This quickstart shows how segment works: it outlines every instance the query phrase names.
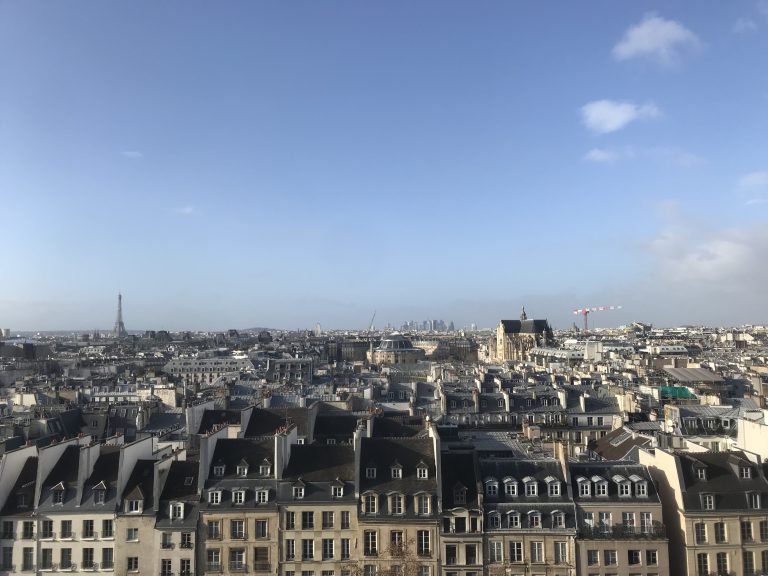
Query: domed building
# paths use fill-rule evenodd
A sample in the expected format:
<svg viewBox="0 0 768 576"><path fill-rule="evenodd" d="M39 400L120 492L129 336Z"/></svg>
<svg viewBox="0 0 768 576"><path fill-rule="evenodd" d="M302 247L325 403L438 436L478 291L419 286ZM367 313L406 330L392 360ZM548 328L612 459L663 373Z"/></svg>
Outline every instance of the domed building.
<svg viewBox="0 0 768 576"><path fill-rule="evenodd" d="M397 333L393 333L383 338L377 347L371 349L368 353L368 361L373 364L414 364L425 358L425 352L423 349L414 347L410 340L401 334Z"/></svg>

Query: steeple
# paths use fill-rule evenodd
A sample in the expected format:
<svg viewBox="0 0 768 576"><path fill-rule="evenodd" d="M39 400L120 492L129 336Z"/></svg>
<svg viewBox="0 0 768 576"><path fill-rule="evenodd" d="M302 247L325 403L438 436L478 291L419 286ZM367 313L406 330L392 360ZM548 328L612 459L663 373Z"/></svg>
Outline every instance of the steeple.
<svg viewBox="0 0 768 576"><path fill-rule="evenodd" d="M527 320L527 314L526 314L524 306L522 306L522 309L520 317L521 322Z"/></svg>
<svg viewBox="0 0 768 576"><path fill-rule="evenodd" d="M118 295L118 304L117 317L114 325L113 332L113 336L116 338L123 338L128 336L127 332L124 325L122 314L122 296L120 292Z"/></svg>

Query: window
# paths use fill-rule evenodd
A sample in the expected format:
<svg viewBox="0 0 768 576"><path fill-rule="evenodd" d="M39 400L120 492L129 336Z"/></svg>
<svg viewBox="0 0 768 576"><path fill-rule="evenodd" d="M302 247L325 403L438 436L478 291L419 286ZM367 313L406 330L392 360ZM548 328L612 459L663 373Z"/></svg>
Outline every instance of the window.
<svg viewBox="0 0 768 576"><path fill-rule="evenodd" d="M532 541L530 544L530 561L533 563L540 563L544 561L543 542L539 541Z"/></svg>
<svg viewBox="0 0 768 576"><path fill-rule="evenodd" d="M376 477L376 468L374 467L367 467L366 470L366 478L369 479L375 479Z"/></svg>
<svg viewBox="0 0 768 576"><path fill-rule="evenodd" d="M139 569L139 558L137 557L128 557L127 560L127 570L130 571L138 571ZM213 551L209 551L209 557L211 552ZM209 565L210 567L210 562Z"/></svg>
<svg viewBox="0 0 768 576"><path fill-rule="evenodd" d="M492 529L496 529L500 528L500 515L496 512L491 512L488 517L488 527Z"/></svg>
<svg viewBox="0 0 768 576"><path fill-rule="evenodd" d="M83 527L82 538L94 538L94 520L83 520Z"/></svg>
<svg viewBox="0 0 768 576"><path fill-rule="evenodd" d="M255 520L255 532L256 538L268 538L268 520Z"/></svg>
<svg viewBox="0 0 768 576"><path fill-rule="evenodd" d="M634 531L635 525L635 513L631 512L622 512L622 524L623 528L627 531Z"/></svg>
<svg viewBox="0 0 768 576"><path fill-rule="evenodd" d="M302 560L310 560L314 558L314 540L310 539L302 539L301 543L302 545Z"/></svg>
<svg viewBox="0 0 768 576"><path fill-rule="evenodd" d="M613 524L612 521L612 516L610 512L605 512L601 511L599 514L599 524L602 532L610 532Z"/></svg>
<svg viewBox="0 0 768 576"><path fill-rule="evenodd" d="M623 482L619 483L619 496L622 497L627 497L631 496L631 484L628 482Z"/></svg>
<svg viewBox="0 0 768 576"><path fill-rule="evenodd" d="M579 487L579 496L582 497L590 497L591 488L589 482L585 480L586 481L580 481L578 485Z"/></svg>
<svg viewBox="0 0 768 576"><path fill-rule="evenodd" d="M430 514L430 497L424 494L417 496L416 501L417 507L417 514L422 515L426 515Z"/></svg>
<svg viewBox="0 0 768 576"><path fill-rule="evenodd" d="M34 522L30 521L24 521L22 529L22 538L26 540L34 538Z"/></svg>
<svg viewBox="0 0 768 576"><path fill-rule="evenodd" d="M554 512L552 515L552 528L565 528L565 517L564 513L560 512Z"/></svg>
<svg viewBox="0 0 768 576"><path fill-rule="evenodd" d="M509 528L521 528L521 517L519 513L512 513L508 515L508 522Z"/></svg>
<svg viewBox="0 0 768 576"><path fill-rule="evenodd" d="M640 512L640 525L641 533L646 534L652 531L652 513L648 512Z"/></svg>
<svg viewBox="0 0 768 576"><path fill-rule="evenodd" d="M377 542L377 532L368 530L364 532L364 555L369 556L373 556L377 555L378 551Z"/></svg>
<svg viewBox="0 0 768 576"><path fill-rule="evenodd" d="M417 478L420 479L427 479L428 477L428 468L425 466L421 466L417 467Z"/></svg>
<svg viewBox="0 0 768 576"><path fill-rule="evenodd" d="M60 538L72 538L72 520L61 520L61 531Z"/></svg>
<svg viewBox="0 0 768 576"><path fill-rule="evenodd" d="M60 552L60 557L59 555L60 560L59 565L60 563L60 568L65 569L69 569L72 565L72 548L62 548Z"/></svg>
<svg viewBox="0 0 768 576"><path fill-rule="evenodd" d="M285 513L285 528L290 530L295 529L295 512L289 511Z"/></svg>
<svg viewBox="0 0 768 576"><path fill-rule="evenodd" d="M233 504L237 505L241 505L244 504L245 500L245 491L241 490L237 490L239 491L233 491L232 496L232 500Z"/></svg>
<svg viewBox="0 0 768 576"><path fill-rule="evenodd" d="M343 486L338 486L334 485L336 486L332 486L332 497L335 498L341 498L343 495Z"/></svg>
<svg viewBox="0 0 768 576"><path fill-rule="evenodd" d="M751 551L745 551L742 553L743 567L743 573L746 575L753 575L755 567L754 562L754 553Z"/></svg>
<svg viewBox="0 0 768 576"><path fill-rule="evenodd" d="M697 467L696 470L696 478L699 480L707 480L706 469L701 467Z"/></svg>
<svg viewBox="0 0 768 576"><path fill-rule="evenodd" d="M403 496L399 494L396 494L391 497L391 513L399 515L403 513Z"/></svg>
<svg viewBox="0 0 768 576"><path fill-rule="evenodd" d="M40 569L51 569L53 562L53 550L49 548L42 548L41 551L41 564Z"/></svg>
<svg viewBox="0 0 768 576"><path fill-rule="evenodd" d="M582 520L585 526L589 528L594 528L594 513L592 512L584 512L582 518Z"/></svg>
<svg viewBox="0 0 768 576"><path fill-rule="evenodd" d="M509 544L509 562L523 562L523 543L519 541L511 541Z"/></svg>
<svg viewBox="0 0 768 576"><path fill-rule="evenodd" d="M637 565L641 564L641 550L628 550L628 565Z"/></svg>
<svg viewBox="0 0 768 576"><path fill-rule="evenodd" d="M502 549L502 542L498 541L491 541L489 544L489 561L492 563L497 563L502 562L503 558Z"/></svg>
<svg viewBox="0 0 768 576"><path fill-rule="evenodd" d="M22 571L30 571L33 569L34 561L34 549L31 547L24 547L22 550Z"/></svg>
<svg viewBox="0 0 768 576"><path fill-rule="evenodd" d="M567 542L563 541L557 541L554 543L555 563L558 564L566 564L568 561Z"/></svg>
<svg viewBox="0 0 768 576"><path fill-rule="evenodd" d="M346 538L342 538L340 542L341 546L341 550L340 552L342 560L346 560L350 558L350 539Z"/></svg>
<svg viewBox="0 0 768 576"><path fill-rule="evenodd" d="M293 498L296 499L303 499L304 497L304 487L300 486L294 486L293 489Z"/></svg>
<svg viewBox="0 0 768 576"><path fill-rule="evenodd" d="M537 496L537 483L535 482L526 482L525 487L525 494L528 498L529 497Z"/></svg>
<svg viewBox="0 0 768 576"><path fill-rule="evenodd" d="M43 520L41 527L41 538L53 538L53 520Z"/></svg>
<svg viewBox="0 0 768 576"><path fill-rule="evenodd" d="M334 528L334 511L322 511L322 529Z"/></svg>
<svg viewBox="0 0 768 576"><path fill-rule="evenodd" d="M243 477L247 476L248 472L248 466L246 465L242 465L242 464L237 466L237 472L236 470L237 475Z"/></svg>
<svg viewBox="0 0 768 576"><path fill-rule="evenodd" d="M342 511L341 514L341 528L344 529L349 529L350 527L350 518L351 516L349 511Z"/></svg>
<svg viewBox="0 0 768 576"><path fill-rule="evenodd" d="M607 481L600 481L595 484L595 495L598 496L604 497L608 495L607 485Z"/></svg>
<svg viewBox="0 0 768 576"><path fill-rule="evenodd" d="M753 509L760 509L761 503L760 494L754 492L748 494L749 507Z"/></svg>
<svg viewBox="0 0 768 576"><path fill-rule="evenodd" d="M635 483L635 491L637 497L647 497L648 495L647 482L643 481Z"/></svg>
<svg viewBox="0 0 768 576"><path fill-rule="evenodd" d="M94 548L83 548L82 553L82 568L94 568Z"/></svg>
<svg viewBox="0 0 768 576"><path fill-rule="evenodd" d="M229 549L229 569L237 571L245 569L245 550L242 548Z"/></svg>
<svg viewBox="0 0 768 576"><path fill-rule="evenodd" d="M592 550L587 550L587 564L590 566L595 566L599 565L599 550L590 549Z"/></svg>
<svg viewBox="0 0 768 576"><path fill-rule="evenodd" d="M56 489L54 490L53 491L53 499L52 497L53 504L63 504L64 500L64 490L62 489Z"/></svg>
<svg viewBox="0 0 768 576"><path fill-rule="evenodd" d="M742 542L752 542L753 540L752 524L751 521L741 521L740 525L741 529L741 536Z"/></svg>
<svg viewBox="0 0 768 576"><path fill-rule="evenodd" d="M223 477L224 475L225 467L222 465L215 465L213 469L213 475L216 477Z"/></svg>
<svg viewBox="0 0 768 576"><path fill-rule="evenodd" d="M181 533L181 542L180 547L183 548L188 549L193 547L192 533L188 532Z"/></svg>
<svg viewBox="0 0 768 576"><path fill-rule="evenodd" d="M657 550L646 550L646 565L650 566L654 566L658 564L658 557Z"/></svg>
<svg viewBox="0 0 768 576"><path fill-rule="evenodd" d="M261 464L259 468L259 472L261 476L269 476L271 468L272 467L268 464Z"/></svg>
<svg viewBox="0 0 768 576"><path fill-rule="evenodd" d="M538 511L533 511L528 514L528 526L531 528L541 528L541 515Z"/></svg>
<svg viewBox="0 0 768 576"><path fill-rule="evenodd" d="M285 560L288 561L295 559L295 539L285 539L284 542Z"/></svg>
<svg viewBox="0 0 768 576"><path fill-rule="evenodd" d="M114 524L113 520L109 519L102 520L101 533L101 538L114 538Z"/></svg>
<svg viewBox="0 0 768 576"><path fill-rule="evenodd" d="M716 522L714 525L714 530L715 542L719 544L719 543L723 543L727 542L727 537L726 524L723 522ZM704 540L706 542L706 536Z"/></svg>
<svg viewBox="0 0 768 576"><path fill-rule="evenodd" d="M259 504L263 504L268 502L269 498L268 499L269 491L267 490L259 490L257 493L257 503Z"/></svg>
<svg viewBox="0 0 768 576"><path fill-rule="evenodd" d="M703 509L708 510L715 510L715 501L713 495L708 494L702 496L702 505Z"/></svg>
<svg viewBox="0 0 768 576"><path fill-rule="evenodd" d="M417 556L428 556L431 554L430 539L430 532L427 530L418 530L416 543L417 551Z"/></svg>
<svg viewBox="0 0 768 576"><path fill-rule="evenodd" d="M101 558L101 569L112 569L114 566L114 548L103 548Z"/></svg>
<svg viewBox="0 0 768 576"><path fill-rule="evenodd" d="M739 468L740 474L740 478L745 479L747 479L751 478L752 474L751 473L752 471L750 467L743 466Z"/></svg>
<svg viewBox="0 0 768 576"><path fill-rule="evenodd" d="M394 479L401 479L402 477L402 467L400 466L393 466L391 469L391 477Z"/></svg>
<svg viewBox="0 0 768 576"><path fill-rule="evenodd" d="M764 573L768 573L768 550L764 550L761 552L761 556L762 570Z"/></svg>
<svg viewBox="0 0 768 576"><path fill-rule="evenodd" d="M207 527L207 531L208 539L216 540L221 539L221 522L217 520L215 521L208 521Z"/></svg>
<svg viewBox="0 0 768 576"><path fill-rule="evenodd" d="M497 496L498 492L498 484L495 482L490 482L486 483L486 495L489 496Z"/></svg>
<svg viewBox="0 0 768 576"><path fill-rule="evenodd" d="M466 489L462 487L456 487L453 492L453 500L455 505L462 504L466 504Z"/></svg>
<svg viewBox="0 0 768 576"><path fill-rule="evenodd" d="M377 571L377 569L376 565L366 564L363 567L363 576L375 576Z"/></svg>
<svg viewBox="0 0 768 576"><path fill-rule="evenodd" d="M517 482L511 481L507 481L504 483L505 489L505 495L515 497L517 496Z"/></svg>
<svg viewBox="0 0 768 576"><path fill-rule="evenodd" d="M230 537L233 539L245 539L245 520L230 520Z"/></svg>
<svg viewBox="0 0 768 576"><path fill-rule="evenodd" d="M553 497L560 496L561 490L560 492L561 485L560 487L560 482L553 481L548 484L548 496Z"/></svg>
<svg viewBox="0 0 768 576"><path fill-rule="evenodd" d="M706 543L707 539L706 532L706 526L704 522L700 522L695 524L694 529L695 535L695 539L696 543Z"/></svg>
<svg viewBox="0 0 768 576"><path fill-rule="evenodd" d="M604 550L604 566L614 566L618 564L617 554L617 550Z"/></svg>
<svg viewBox="0 0 768 576"><path fill-rule="evenodd" d="M768 541L768 521L765 520L760 522L759 526L760 534L760 538L762 542L764 542Z"/></svg>
<svg viewBox="0 0 768 576"><path fill-rule="evenodd" d="M216 505L220 504L221 500L221 492L219 491L210 491L208 494L208 500L209 504L214 505Z"/></svg>
<svg viewBox="0 0 768 576"><path fill-rule="evenodd" d="M301 513L302 523L302 529L306 530L307 529L314 529L314 512L310 511L304 511Z"/></svg>
<svg viewBox="0 0 768 576"><path fill-rule="evenodd" d="M722 574L726 574L728 571L728 554L725 552L719 552L716 556L716 568L718 573Z"/></svg>
<svg viewBox="0 0 768 576"><path fill-rule="evenodd" d="M696 558L697 566L697 570L698 576L707 576L709 572L709 567L708 554L704 553L698 553Z"/></svg>
<svg viewBox="0 0 768 576"><path fill-rule="evenodd" d="M329 560L334 558L334 539L322 539L322 560Z"/></svg>

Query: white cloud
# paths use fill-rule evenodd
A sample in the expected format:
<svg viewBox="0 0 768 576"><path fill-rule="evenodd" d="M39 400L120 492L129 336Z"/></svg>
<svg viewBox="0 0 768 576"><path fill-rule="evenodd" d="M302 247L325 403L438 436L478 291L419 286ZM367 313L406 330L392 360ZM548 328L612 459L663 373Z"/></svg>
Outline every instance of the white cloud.
<svg viewBox="0 0 768 576"><path fill-rule="evenodd" d="M746 17L742 17L737 19L732 28L734 33L743 34L753 32L757 29L757 24L750 18Z"/></svg>
<svg viewBox="0 0 768 576"><path fill-rule="evenodd" d="M585 153L584 159L591 162L604 163L611 162L615 160L619 157L618 153L612 150L596 148L594 148Z"/></svg>
<svg viewBox="0 0 768 576"><path fill-rule="evenodd" d="M653 13L645 15L639 24L632 25L628 28L619 42L614 46L612 51L614 58L621 61L638 57L651 57L665 64L673 64L679 59L680 53L683 49L698 47L701 43L697 36L678 22L665 19Z"/></svg>
<svg viewBox="0 0 768 576"><path fill-rule="evenodd" d="M646 118L653 118L661 115L659 110L652 102L640 106L630 102L621 102L604 99L590 102L581 107L582 120L588 129L598 133L608 133L616 131L636 120Z"/></svg>
<svg viewBox="0 0 768 576"><path fill-rule="evenodd" d="M196 211L195 207L191 205L186 205L181 208L177 210L178 213L185 216L188 216L192 214Z"/></svg>
<svg viewBox="0 0 768 576"><path fill-rule="evenodd" d="M741 188L754 190L755 189L768 188L768 171L756 171L744 175L739 179L738 183Z"/></svg>
<svg viewBox="0 0 768 576"><path fill-rule="evenodd" d="M144 155L142 152L134 150L125 150L121 152L122 156L129 159L140 159L144 157Z"/></svg>

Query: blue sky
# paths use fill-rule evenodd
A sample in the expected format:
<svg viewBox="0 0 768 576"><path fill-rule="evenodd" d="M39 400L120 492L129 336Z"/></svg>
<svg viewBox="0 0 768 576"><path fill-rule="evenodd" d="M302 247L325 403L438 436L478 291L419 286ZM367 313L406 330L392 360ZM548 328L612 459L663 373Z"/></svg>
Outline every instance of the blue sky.
<svg viewBox="0 0 768 576"><path fill-rule="evenodd" d="M217 329L263 325L275 327L364 327L377 309L377 325L434 318L491 326L501 317L517 317L520 306L562 328L573 322L572 308L621 303L623 310L592 317L599 327L640 320L658 324L768 322L765 294L768 254L768 2L662 2L380 2L10 1L0 1L0 326L20 330L110 328L120 289L128 329Z"/></svg>

